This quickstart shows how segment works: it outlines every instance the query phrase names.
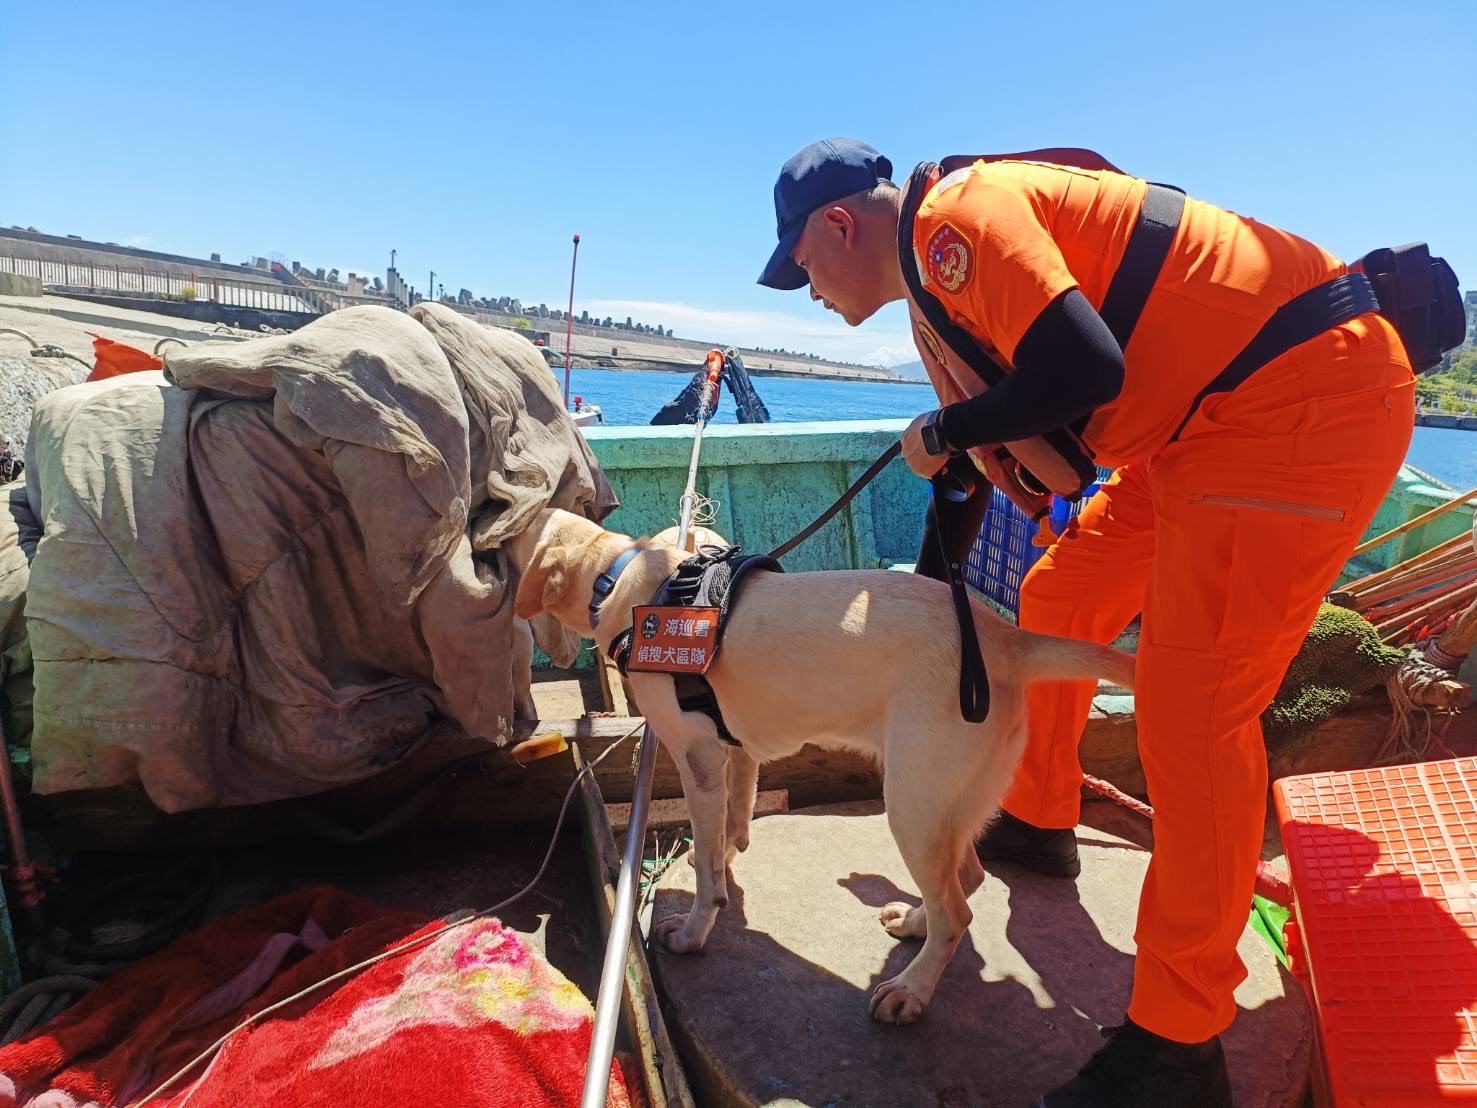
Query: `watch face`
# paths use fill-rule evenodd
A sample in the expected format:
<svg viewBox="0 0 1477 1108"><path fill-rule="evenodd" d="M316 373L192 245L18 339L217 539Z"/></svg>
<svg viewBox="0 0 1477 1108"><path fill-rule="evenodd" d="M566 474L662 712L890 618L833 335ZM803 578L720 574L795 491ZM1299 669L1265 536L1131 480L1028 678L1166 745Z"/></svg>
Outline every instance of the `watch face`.
<svg viewBox="0 0 1477 1108"><path fill-rule="evenodd" d="M925 449L932 455L938 455L945 452L942 431L936 419L925 424L921 430L921 436Z"/></svg>

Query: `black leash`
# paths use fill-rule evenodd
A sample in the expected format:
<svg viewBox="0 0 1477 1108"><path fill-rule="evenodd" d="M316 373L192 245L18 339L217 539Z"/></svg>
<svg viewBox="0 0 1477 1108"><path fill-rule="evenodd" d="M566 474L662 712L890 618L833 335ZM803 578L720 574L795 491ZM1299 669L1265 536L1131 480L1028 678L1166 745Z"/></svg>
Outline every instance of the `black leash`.
<svg viewBox="0 0 1477 1108"><path fill-rule="evenodd" d="M990 701L989 684L960 562L951 558L941 524L934 528L943 562L948 568L948 581L961 638L960 709L965 720L974 723L984 722L988 714ZM901 453L901 440L891 444L837 500L797 535L770 552L768 557L777 561L807 540L838 514ZM959 502L969 499L975 490L978 472L966 454L952 456L930 481L936 504L940 499Z"/></svg>
<svg viewBox="0 0 1477 1108"><path fill-rule="evenodd" d="M769 557L778 560L810 538L849 504L870 482L876 478L889 463L899 456L901 449L901 439L890 445L882 454L839 498L809 525L792 538L770 552Z"/></svg>
<svg viewBox="0 0 1477 1108"><path fill-rule="evenodd" d="M768 558L779 560L811 537L842 510L901 453L901 440L891 444L839 498L809 525L789 540L770 552ZM943 494L950 500L966 500L973 491L978 472L965 454L951 456L945 465L931 480L937 493L942 485Z"/></svg>

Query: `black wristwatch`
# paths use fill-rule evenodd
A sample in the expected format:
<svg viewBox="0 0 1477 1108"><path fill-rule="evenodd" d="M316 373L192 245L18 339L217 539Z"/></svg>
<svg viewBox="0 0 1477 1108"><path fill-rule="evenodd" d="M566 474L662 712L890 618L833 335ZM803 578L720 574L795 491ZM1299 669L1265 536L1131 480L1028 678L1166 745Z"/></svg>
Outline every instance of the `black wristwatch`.
<svg viewBox="0 0 1477 1108"><path fill-rule="evenodd" d="M928 414L920 430L921 439L925 449L930 456L938 457L950 455L954 452L946 438L940 423L941 409L936 409Z"/></svg>

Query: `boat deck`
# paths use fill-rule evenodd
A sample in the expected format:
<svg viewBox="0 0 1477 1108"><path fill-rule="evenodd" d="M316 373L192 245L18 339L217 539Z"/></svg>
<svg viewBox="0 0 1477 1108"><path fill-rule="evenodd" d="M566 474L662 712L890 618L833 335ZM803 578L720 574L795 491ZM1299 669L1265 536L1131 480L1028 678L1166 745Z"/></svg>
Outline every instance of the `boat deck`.
<svg viewBox="0 0 1477 1108"><path fill-rule="evenodd" d="M872 985L898 972L921 944L894 940L878 924L877 911L886 901L919 901L876 802L852 802L756 819L749 850L735 861L728 902L701 957L656 954L655 969L667 1003L667 1018L699 1103L719 1105L934 1105L949 1108L1027 1105L1070 1075L1103 1043L1098 1029L1120 1023L1131 987L1137 890L1149 861L1141 827L1110 803L1091 803L1079 834L1084 870L1076 882L1041 877L1001 865L970 900L974 920L922 1018L907 1027L886 1026L869 1019L867 1004ZM1279 1108L1303 1103L1313 1039L1305 996L1262 939L1248 928L1238 948L1250 974L1236 993L1241 1012L1224 1039L1238 1107ZM656 918L691 904L692 869L671 866L657 897Z"/></svg>
<svg viewBox="0 0 1477 1108"><path fill-rule="evenodd" d="M970 901L975 917L929 1008L916 1024L902 1028L880 1025L867 1016L871 986L897 972L920 944L891 939L877 922L877 910L890 900L918 900L877 801L867 800L755 815L750 848L734 862L729 898L702 957L679 957L657 949L651 955L670 1031L681 1052L698 1105L936 1105L940 1108L1028 1104L1077 1068L1102 1042L1098 1029L1121 1021L1131 985L1137 891L1147 865L1152 832L1146 820L1107 801L1087 800L1079 829L1084 871L1076 883L1038 877L1005 865L994 870ZM1303 993L1262 939L1248 927L1239 948L1250 974L1236 994L1242 1013L1225 1039L1238 1106L1281 1108L1305 1103L1312 1043L1311 1022ZM598 694L593 674L545 675L534 694L548 714L575 713ZM694 871L680 862L667 867L646 923L691 905ZM1262 856L1273 863L1284 860L1276 820L1269 812ZM1100 709L1131 716L1131 700L1105 690Z"/></svg>

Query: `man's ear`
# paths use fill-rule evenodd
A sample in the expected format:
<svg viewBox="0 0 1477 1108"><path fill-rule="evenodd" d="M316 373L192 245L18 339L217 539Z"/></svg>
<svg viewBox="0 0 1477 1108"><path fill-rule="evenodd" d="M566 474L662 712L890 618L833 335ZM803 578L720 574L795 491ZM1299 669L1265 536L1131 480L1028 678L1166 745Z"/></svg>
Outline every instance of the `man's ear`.
<svg viewBox="0 0 1477 1108"><path fill-rule="evenodd" d="M558 603L568 590L570 582L563 565L556 561L557 551L547 551L544 557L535 559L535 564L527 569L520 579L515 597L515 615L528 621Z"/></svg>
<svg viewBox="0 0 1477 1108"><path fill-rule="evenodd" d="M822 214L822 220L827 234L839 237L842 243L849 245L854 241L856 228L855 218L849 210L839 204L828 207Z"/></svg>

